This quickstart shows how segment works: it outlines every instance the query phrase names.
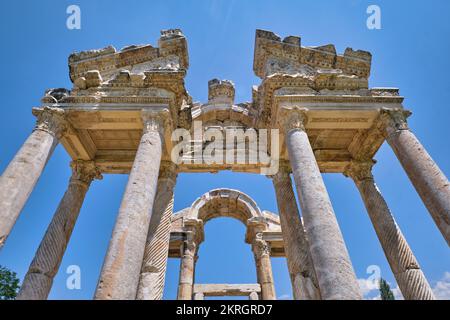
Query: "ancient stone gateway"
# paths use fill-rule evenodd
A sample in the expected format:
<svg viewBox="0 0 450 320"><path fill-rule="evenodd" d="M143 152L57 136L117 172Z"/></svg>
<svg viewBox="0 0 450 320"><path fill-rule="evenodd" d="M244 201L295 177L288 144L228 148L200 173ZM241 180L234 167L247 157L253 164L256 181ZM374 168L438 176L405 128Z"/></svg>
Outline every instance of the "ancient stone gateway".
<svg viewBox="0 0 450 320"><path fill-rule="evenodd" d="M391 146L446 241L450 244L450 183L406 124L409 113L403 106L403 99L396 88L368 88L368 80L371 68L371 56L369 52L347 48L343 55L337 54L334 46L303 47L298 36L280 37L269 31L256 30L253 69L262 82L252 88L252 102L235 103L234 85L231 81L214 79L208 82L208 102L194 103L183 83L189 66L187 42L181 30L162 30L157 48L150 45L130 46L117 51L114 47L75 53L68 58L73 89L47 89L39 107L32 109L38 124L0 178L0 248L4 244L56 145L60 142L72 158L72 174L67 189L43 238L23 282L18 299L46 299L62 259L89 185L104 174L130 174L95 293L95 299L161 299L167 258L172 256L181 258L178 299L197 299L213 294L244 294L252 298L275 299L270 256L286 256L295 299L361 299L358 283L321 173L340 173L353 179L360 192L366 208L403 296L407 299L434 299L433 294L420 267L374 181L372 174L373 158L384 140ZM247 228L246 240L253 248L257 273L257 284L195 284L193 279L197 249L203 240L203 223L216 216L231 216L243 222ZM174 188L178 172L215 172L220 170L265 174L272 179L276 195L279 215L260 210L253 200L239 191L228 189L213 190L197 199L191 207L173 214ZM296 204L295 191L301 207Z"/></svg>

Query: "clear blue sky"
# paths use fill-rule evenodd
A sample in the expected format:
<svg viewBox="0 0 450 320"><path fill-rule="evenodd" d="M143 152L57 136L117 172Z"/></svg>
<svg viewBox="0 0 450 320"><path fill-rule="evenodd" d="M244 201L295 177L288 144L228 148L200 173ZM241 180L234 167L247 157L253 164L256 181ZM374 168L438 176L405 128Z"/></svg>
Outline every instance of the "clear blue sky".
<svg viewBox="0 0 450 320"><path fill-rule="evenodd" d="M335 44L339 53L348 46L373 52L371 86L398 86L405 97L405 106L414 112L409 122L412 129L445 173L450 174L449 148L450 86L448 75L450 68L450 24L448 20L450 1L263 1L135 1L2 1L0 13L0 61L2 73L0 91L2 95L0 137L0 173L4 169L30 133L35 123L30 108L38 105L46 87L72 87L68 76L67 57L72 51L99 48L111 44L118 48L131 44L156 44L161 29L181 28L188 39L190 66L185 84L195 101L207 100L207 81L215 77L234 80L236 87L236 102L251 100L251 86L259 83L252 70L255 28L272 30L282 36L301 35L303 45ZM127 179L125 175L106 175L104 180L94 182L88 194L50 295L52 299L88 299L92 297ZM379 186L432 286L443 285L450 288L443 278L450 269L450 257L448 248L390 148L384 144L376 156L377 162L374 172ZM22 279L58 204L66 188L70 173L68 154L59 146L47 166L0 255L0 263L16 271ZM356 188L350 180L339 174L325 174L324 178L358 278L367 278L366 267L379 264L383 276L395 287L395 282ZM256 283L256 274L250 247L244 243L244 226L238 221L221 218L206 223L206 240L200 250L196 278L198 283ZM197 197L213 188L224 187L239 189L251 196L262 209L277 212L274 192L270 180L262 176L224 172L217 174L180 174L175 192L175 211L188 207ZM285 259L272 258L277 295L283 298L292 297ZM73 264L80 265L82 272L82 290L66 290L66 267ZM178 279L178 259L169 261L165 298L175 298ZM382 14L382 30L366 29L366 9L369 4L379 4ZM66 25L66 7L75 3L81 7L81 30L67 30Z"/></svg>

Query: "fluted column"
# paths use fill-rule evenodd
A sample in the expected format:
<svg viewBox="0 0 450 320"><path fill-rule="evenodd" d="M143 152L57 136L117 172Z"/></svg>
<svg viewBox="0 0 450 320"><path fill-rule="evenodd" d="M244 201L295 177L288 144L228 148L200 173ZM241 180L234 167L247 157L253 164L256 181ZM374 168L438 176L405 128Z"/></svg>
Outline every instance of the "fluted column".
<svg viewBox="0 0 450 320"><path fill-rule="evenodd" d="M70 179L68 188L63 197L36 253L22 284L17 299L20 300L43 300L47 299L51 289L54 277L57 273L82 205L87 191L91 182L95 178L100 179L101 175L94 162L78 160L71 163L72 171L72 175Z"/></svg>
<svg viewBox="0 0 450 320"><path fill-rule="evenodd" d="M198 219L188 217L183 220L183 227L185 231L185 238L181 247L180 271L179 276L179 282L177 296L177 300L192 300L193 296L193 288L195 281L195 269L198 258L199 245L204 239L203 221Z"/></svg>
<svg viewBox="0 0 450 320"><path fill-rule="evenodd" d="M137 299L142 300L161 300L163 295L169 247L171 223L171 217L173 213L173 193L177 174L175 165L170 161L162 161L158 181L158 187L155 199L154 206L147 238L147 242L143 262L138 289Z"/></svg>
<svg viewBox="0 0 450 320"><path fill-rule="evenodd" d="M381 117L384 132L386 139L396 155L418 193L431 215L446 241L450 246L450 184L447 178L424 148L416 137L407 126L406 118L410 115L410 111L400 110L382 110Z"/></svg>
<svg viewBox="0 0 450 320"><path fill-rule="evenodd" d="M282 232L288 267L293 289L293 295L295 300L315 300L320 299L320 294L317 280L309 252L309 248L304 229L297 206L288 169L286 164L280 164L279 172L272 177L273 182L276 195Z"/></svg>
<svg viewBox="0 0 450 320"><path fill-rule="evenodd" d="M353 179L362 197L368 213L396 280L399 287L405 299L410 300L430 300L434 299L434 295L415 257L393 217L389 209L387 204L376 185L371 171L374 161L357 162L353 160L344 174Z"/></svg>
<svg viewBox="0 0 450 320"><path fill-rule="evenodd" d="M262 232L257 232L253 241L252 246L252 250L254 254L255 261L257 273L257 280L261 287L261 296L262 300L275 300L276 298L273 276L271 263L270 256L270 247L268 243L262 237Z"/></svg>
<svg viewBox="0 0 450 320"><path fill-rule="evenodd" d="M306 115L304 111L298 110L290 110L284 117L283 126L285 130L287 149L301 207L306 234L310 247L310 252L320 289L322 299L329 300L361 299L362 298L356 277L338 224L324 183L304 126Z"/></svg>
<svg viewBox="0 0 450 320"><path fill-rule="evenodd" d="M52 153L61 137L68 127L67 123L64 119L64 113L63 109L46 107L42 109L33 109L33 113L37 118L37 123L32 133L10 163L0 178L0 249L4 244L19 215L31 193Z"/></svg>
<svg viewBox="0 0 450 320"><path fill-rule="evenodd" d="M152 214L156 190L162 151L162 135L164 127L164 120L168 112L156 111L143 111L143 132L129 177L103 266L94 299L123 299L130 300L136 298L149 225Z"/></svg>

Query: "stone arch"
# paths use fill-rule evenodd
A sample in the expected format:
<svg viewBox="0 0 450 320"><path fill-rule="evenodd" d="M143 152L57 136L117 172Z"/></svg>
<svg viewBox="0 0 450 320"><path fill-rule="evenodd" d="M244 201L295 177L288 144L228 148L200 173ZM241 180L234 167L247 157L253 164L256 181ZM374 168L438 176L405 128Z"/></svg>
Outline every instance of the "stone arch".
<svg viewBox="0 0 450 320"><path fill-rule="evenodd" d="M218 217L231 217L239 220L246 225L247 225L249 219L254 218L262 218L263 216L262 212L253 199L243 192L232 189L222 188L212 190L204 194L192 203L189 213L189 218L200 219L205 223L209 220Z"/></svg>

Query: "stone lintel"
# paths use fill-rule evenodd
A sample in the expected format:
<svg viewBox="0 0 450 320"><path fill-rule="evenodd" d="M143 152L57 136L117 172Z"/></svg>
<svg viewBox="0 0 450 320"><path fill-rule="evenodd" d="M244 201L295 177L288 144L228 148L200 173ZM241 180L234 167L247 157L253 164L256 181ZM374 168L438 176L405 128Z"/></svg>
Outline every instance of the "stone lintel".
<svg viewBox="0 0 450 320"><path fill-rule="evenodd" d="M193 291L194 294L198 293L202 293L206 296L248 296L251 292L261 293L261 286L258 284L194 284Z"/></svg>

